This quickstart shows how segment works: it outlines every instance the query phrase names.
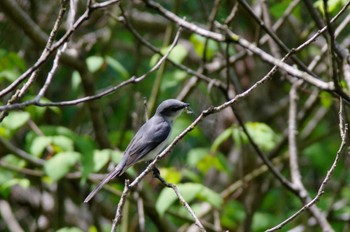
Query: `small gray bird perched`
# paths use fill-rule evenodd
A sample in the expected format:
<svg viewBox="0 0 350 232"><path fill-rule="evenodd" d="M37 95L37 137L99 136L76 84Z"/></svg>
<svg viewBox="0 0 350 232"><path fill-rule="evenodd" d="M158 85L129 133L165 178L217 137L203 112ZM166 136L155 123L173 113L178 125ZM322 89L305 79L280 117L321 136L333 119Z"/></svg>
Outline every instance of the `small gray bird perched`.
<svg viewBox="0 0 350 232"><path fill-rule="evenodd" d="M162 102L158 107L153 117L151 118L140 128L131 141L125 151L121 161L112 172L108 174L86 198L83 203L86 203L107 183L112 179L123 174L128 168L138 162L143 161L151 160L157 156L166 146L171 132L173 120L179 116L185 108L189 114L190 113L189 104L175 99L169 99Z"/></svg>

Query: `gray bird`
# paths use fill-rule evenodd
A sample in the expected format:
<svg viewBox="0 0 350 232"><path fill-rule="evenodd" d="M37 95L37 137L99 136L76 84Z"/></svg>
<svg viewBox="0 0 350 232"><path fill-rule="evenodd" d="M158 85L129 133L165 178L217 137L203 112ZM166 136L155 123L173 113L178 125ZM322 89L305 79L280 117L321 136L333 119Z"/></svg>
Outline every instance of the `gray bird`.
<svg viewBox="0 0 350 232"><path fill-rule="evenodd" d="M171 132L173 120L179 116L185 108L189 114L190 113L189 104L175 99L169 99L162 102L158 107L154 116L147 121L138 131L130 142L125 151L121 161L112 172L108 174L86 198L83 203L86 203L107 183L114 178L122 175L128 168L136 163L143 161L151 160L157 156L166 146Z"/></svg>

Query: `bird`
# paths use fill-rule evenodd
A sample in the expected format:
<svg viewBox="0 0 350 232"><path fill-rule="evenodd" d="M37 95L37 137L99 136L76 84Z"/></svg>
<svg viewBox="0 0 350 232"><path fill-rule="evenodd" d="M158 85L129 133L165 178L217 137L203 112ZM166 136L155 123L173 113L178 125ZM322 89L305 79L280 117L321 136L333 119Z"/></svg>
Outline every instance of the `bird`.
<svg viewBox="0 0 350 232"><path fill-rule="evenodd" d="M172 128L173 122L182 112L185 108L188 113L192 113L189 107L191 104L174 99L169 99L164 101L158 106L154 115L141 126L128 145L119 164L115 167L113 171L106 175L102 181L97 185L93 191L85 198L84 203L89 202L100 189L113 178L120 176L130 167L139 162L153 160L167 145Z"/></svg>

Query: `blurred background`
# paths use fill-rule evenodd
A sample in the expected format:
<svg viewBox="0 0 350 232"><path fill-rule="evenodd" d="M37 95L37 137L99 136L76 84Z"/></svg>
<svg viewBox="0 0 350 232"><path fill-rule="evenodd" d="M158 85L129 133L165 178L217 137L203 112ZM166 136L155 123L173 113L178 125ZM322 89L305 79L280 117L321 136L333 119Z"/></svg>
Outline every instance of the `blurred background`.
<svg viewBox="0 0 350 232"><path fill-rule="evenodd" d="M44 50L55 23L59 22L58 29L53 31L53 44L71 32L57 68L54 70L56 50L33 72L7 92L1 92L1 106L23 103L10 110L0 109L0 231L110 231L115 212L126 178L133 180L147 165L141 163L110 183L88 205L82 202L93 187L121 158L122 154L135 132L154 112L159 103L165 99L176 98L190 103L194 114L182 114L175 123L172 138L181 133L204 110L212 106L218 106L246 91L269 72L274 65L264 61L263 56L254 54L236 43L214 40L188 29L182 29L179 40L166 61L155 71L136 82L129 81L133 77L140 77L151 69L169 48L179 27L175 22L164 17L166 11L199 27L226 36L227 28L279 61L291 49L303 44L349 3L344 0L329 1L326 12L322 0L266 1L223 0L207 1L160 0L153 2L135 0L116 3L92 10L73 31L70 26L87 11L87 1L1 0L0 5L0 91L6 90L24 73L34 67ZM279 69L266 81L232 105L206 117L178 143L169 155L158 164L162 177L176 185L208 231L263 231L276 225L289 217L315 196L334 160L341 143L339 124L339 96L331 91L325 91L300 80ZM117 231L197 231L192 218L173 193L149 174L128 197L123 212L123 220ZM332 30L325 32L284 62L325 82L336 80L344 93L344 119L347 124L349 67L348 49L350 44L349 9L345 9L332 25ZM335 231L349 231L350 202L348 147L344 147L334 171L316 207L322 214L319 219L315 212L306 210L284 227L282 231L323 231L322 217ZM278 172L293 184L296 180L291 176L290 162L296 156L301 184L294 192L274 176L258 154L264 154ZM295 148L291 157L291 142L288 138L288 129L292 120L290 105L291 100L295 105ZM92 96L122 84L120 88L93 101L83 101L66 105L65 102ZM41 105L31 101L37 97L46 81L49 87L40 98ZM290 96L292 85L296 86L296 98ZM56 71L48 83L51 70ZM330 49L333 40L338 47Z"/></svg>

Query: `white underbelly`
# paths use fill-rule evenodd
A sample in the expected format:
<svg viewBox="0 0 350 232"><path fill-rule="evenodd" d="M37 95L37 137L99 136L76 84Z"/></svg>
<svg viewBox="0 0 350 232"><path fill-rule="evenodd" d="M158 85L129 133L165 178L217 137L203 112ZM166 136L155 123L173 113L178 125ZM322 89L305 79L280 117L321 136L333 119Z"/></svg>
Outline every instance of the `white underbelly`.
<svg viewBox="0 0 350 232"><path fill-rule="evenodd" d="M154 149L150 152L143 158L139 161L144 161L153 160L158 154L162 152L167 145L168 144L169 136L167 138ZM170 133L169 134L170 136Z"/></svg>

